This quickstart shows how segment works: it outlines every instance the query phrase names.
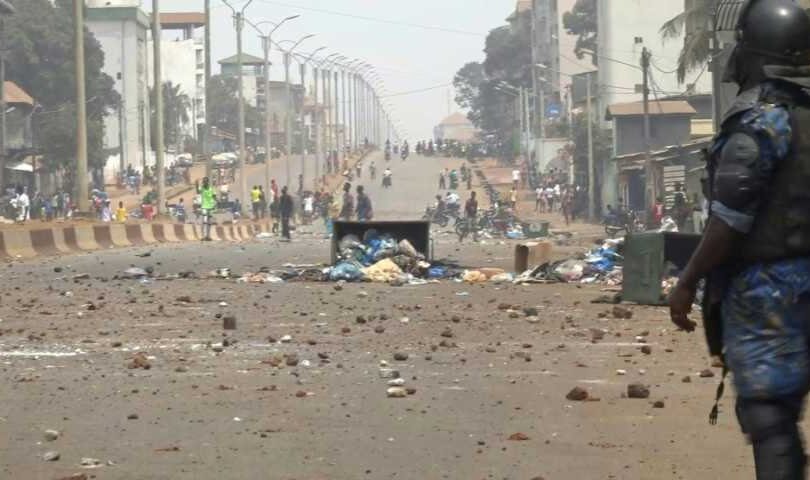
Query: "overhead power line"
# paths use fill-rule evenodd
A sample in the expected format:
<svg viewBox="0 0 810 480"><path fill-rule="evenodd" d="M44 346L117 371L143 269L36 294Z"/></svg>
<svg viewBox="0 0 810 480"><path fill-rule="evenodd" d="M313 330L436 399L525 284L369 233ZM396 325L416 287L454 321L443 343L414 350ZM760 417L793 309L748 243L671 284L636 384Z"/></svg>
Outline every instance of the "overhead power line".
<svg viewBox="0 0 810 480"><path fill-rule="evenodd" d="M443 84L425 88L414 90L394 93L386 95L383 95L379 98L385 98L402 96L416 94L448 87L453 85L451 83Z"/></svg>
<svg viewBox="0 0 810 480"><path fill-rule="evenodd" d="M308 7L270 0L257 0L263 3L295 9L320 13L324 14L380 23L403 26L428 30L438 31L463 35L485 37L486 33L468 31L435 25L428 25L366 16L318 8Z"/></svg>

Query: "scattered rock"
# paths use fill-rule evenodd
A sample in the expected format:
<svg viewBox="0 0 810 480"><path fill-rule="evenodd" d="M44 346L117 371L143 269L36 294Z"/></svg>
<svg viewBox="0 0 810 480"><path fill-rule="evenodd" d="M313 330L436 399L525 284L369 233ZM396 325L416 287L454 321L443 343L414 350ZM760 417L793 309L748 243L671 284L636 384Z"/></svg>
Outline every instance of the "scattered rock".
<svg viewBox="0 0 810 480"><path fill-rule="evenodd" d="M366 298L369 296L368 292L364 291L361 291L356 295L360 298Z"/></svg>
<svg viewBox="0 0 810 480"><path fill-rule="evenodd" d="M682 378L682 383L691 383L691 378L690 376L686 376Z"/></svg>
<svg viewBox="0 0 810 480"><path fill-rule="evenodd" d="M583 401L587 400L589 396L588 391L580 387L575 387L566 395L566 399L573 401Z"/></svg>
<svg viewBox="0 0 810 480"><path fill-rule="evenodd" d="M148 370L151 368L151 364L146 354L142 352L137 352L133 357L127 366L130 369L141 369Z"/></svg>
<svg viewBox="0 0 810 480"><path fill-rule="evenodd" d="M56 480L88 480L88 478L86 474L82 473L79 473L71 475L65 477L61 477Z"/></svg>
<svg viewBox="0 0 810 480"><path fill-rule="evenodd" d="M381 326L377 326L376 328L375 326L374 332L378 334L381 334L385 332L385 328Z"/></svg>
<svg viewBox="0 0 810 480"><path fill-rule="evenodd" d="M114 341L116 342L112 342L111 345L112 348L119 348L123 345L122 342L118 341Z"/></svg>
<svg viewBox="0 0 810 480"><path fill-rule="evenodd" d="M655 402L654 401L653 408L662 409L665 407L665 402L660 400Z"/></svg>
<svg viewBox="0 0 810 480"><path fill-rule="evenodd" d="M304 398L308 396L307 392L298 390L295 395L298 398Z"/></svg>
<svg viewBox="0 0 810 480"><path fill-rule="evenodd" d="M180 296L176 298L176 301L182 303L192 303L192 300L190 296L186 295L182 296Z"/></svg>
<svg viewBox="0 0 810 480"><path fill-rule="evenodd" d="M388 386L404 386L405 382L405 380L401 378L394 378L396 379L389 380L387 383Z"/></svg>
<svg viewBox="0 0 810 480"><path fill-rule="evenodd" d="M283 343L289 343L292 341L292 337L289 335L285 335L281 337L280 342Z"/></svg>
<svg viewBox="0 0 810 480"><path fill-rule="evenodd" d="M411 387L407 387L409 388L406 388L406 392L409 396L413 395L417 392L416 388Z"/></svg>
<svg viewBox="0 0 810 480"><path fill-rule="evenodd" d="M48 461L52 462L57 461L62 457L58 451L48 451L41 456L44 461Z"/></svg>
<svg viewBox="0 0 810 480"><path fill-rule="evenodd" d="M449 328L445 328L441 333L441 336L447 338L453 338L454 336L454 334L452 330L448 327Z"/></svg>
<svg viewBox="0 0 810 480"><path fill-rule="evenodd" d="M139 419L139 415L134 413L130 414L127 417L128 420L135 420Z"/></svg>
<svg viewBox="0 0 810 480"><path fill-rule="evenodd" d="M705 369L701 371L699 375L702 378L711 378L715 376L715 374L712 370L708 369Z"/></svg>
<svg viewBox="0 0 810 480"><path fill-rule="evenodd" d="M627 394L628 398L637 399L647 399L650 395L650 391L648 387L642 384L638 383L631 384L627 386Z"/></svg>
<svg viewBox="0 0 810 480"><path fill-rule="evenodd" d="M617 371L616 369L616 374L620 376L622 376L626 375L627 371L623 369L618 369Z"/></svg>
<svg viewBox="0 0 810 480"><path fill-rule="evenodd" d="M100 459L98 459L87 457L83 457L80 462L80 465L84 467L90 467L88 468L96 467L100 466L102 463Z"/></svg>
<svg viewBox="0 0 810 480"><path fill-rule="evenodd" d="M405 398L408 394L406 389L401 387L392 387L387 389L387 396L390 398Z"/></svg>
<svg viewBox="0 0 810 480"><path fill-rule="evenodd" d="M50 430L45 430L44 435L45 439L48 441L53 441L57 440L60 436L60 432L56 430L54 430L48 429Z"/></svg>
<svg viewBox="0 0 810 480"><path fill-rule="evenodd" d="M649 345L645 345L641 347L640 350L643 354L649 355L652 353L652 349Z"/></svg>
<svg viewBox="0 0 810 480"><path fill-rule="evenodd" d="M358 315L355 320L357 324L365 324L367 321L365 317L361 315Z"/></svg>
<svg viewBox="0 0 810 480"><path fill-rule="evenodd" d="M406 353L402 352L395 352L393 356L394 360L399 361L407 361L409 357L410 356Z"/></svg>
<svg viewBox="0 0 810 480"><path fill-rule="evenodd" d="M538 309L535 307L525 307L527 308L523 308L523 313L524 313L526 317L535 317L539 315Z"/></svg>
<svg viewBox="0 0 810 480"><path fill-rule="evenodd" d="M291 367L296 366L300 363L299 356L295 353L287 353L289 354L285 354L284 359L286 365Z"/></svg>
<svg viewBox="0 0 810 480"><path fill-rule="evenodd" d="M181 365L175 368L175 372L180 373L184 373L188 372L188 367L184 365Z"/></svg>
<svg viewBox="0 0 810 480"><path fill-rule="evenodd" d="M527 441L530 439L526 434L518 432L513 434L508 437L508 440L513 441Z"/></svg>
<svg viewBox="0 0 810 480"><path fill-rule="evenodd" d="M612 315L613 313L614 318L621 319L631 319L633 316L633 311L627 308L617 305L615 305L612 310Z"/></svg>
<svg viewBox="0 0 810 480"><path fill-rule="evenodd" d="M379 371L380 378L387 379L395 379L400 377L400 372L396 370L388 368L380 368Z"/></svg>
<svg viewBox="0 0 810 480"><path fill-rule="evenodd" d="M223 329L228 330L236 330L236 325L237 321L235 316L229 315L223 317Z"/></svg>

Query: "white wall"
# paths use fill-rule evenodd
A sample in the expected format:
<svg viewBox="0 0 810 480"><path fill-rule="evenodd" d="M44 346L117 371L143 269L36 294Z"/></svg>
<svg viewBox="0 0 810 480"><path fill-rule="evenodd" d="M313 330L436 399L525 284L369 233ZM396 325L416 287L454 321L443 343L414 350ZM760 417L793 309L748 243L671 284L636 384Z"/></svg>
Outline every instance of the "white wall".
<svg viewBox="0 0 810 480"><path fill-rule="evenodd" d="M700 77L695 89L697 93L711 93L711 76L708 71L691 73L684 84L678 84L676 73L664 73L675 70L679 53L683 45L683 39L662 40L659 30L664 23L684 10L684 0L599 0L599 54L600 112L604 112L608 104L641 101L643 95L634 93L634 87L642 82L640 63L642 48L646 46L652 53L652 77L654 81L652 98L684 93L688 84L695 82L696 77ZM635 44L635 37L642 37L643 43ZM639 65L639 69L618 62L623 62L633 65ZM604 119L604 115L600 113L600 118Z"/></svg>
<svg viewBox="0 0 810 480"><path fill-rule="evenodd" d="M119 133L123 135L124 165L130 164L139 169L143 167L144 152L142 146L142 137L148 151L150 147L149 107L146 78L145 32L133 21L87 21L87 27L99 42L105 55L103 71L114 80L114 88L121 95L122 109L120 122L118 112L112 112L105 117L105 129L104 144L105 148L120 148ZM114 167L117 171L120 160L116 160Z"/></svg>
<svg viewBox="0 0 810 480"><path fill-rule="evenodd" d="M163 39L161 43L162 73L163 82L170 82L175 85L179 85L182 93L188 96L191 103L189 114L190 121L180 127L184 134L196 138L197 134L196 122L194 116L194 99L204 97L204 89L198 92L197 85L197 73L203 74L203 70L197 71L197 51L200 45L193 39L175 41ZM150 38L147 51L148 61L148 84L151 88L154 84L153 44Z"/></svg>

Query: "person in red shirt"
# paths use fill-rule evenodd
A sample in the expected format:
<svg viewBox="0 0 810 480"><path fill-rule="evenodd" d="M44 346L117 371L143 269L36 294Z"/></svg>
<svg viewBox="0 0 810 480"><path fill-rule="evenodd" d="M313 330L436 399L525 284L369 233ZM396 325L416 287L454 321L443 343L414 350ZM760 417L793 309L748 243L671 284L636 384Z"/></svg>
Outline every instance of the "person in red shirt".
<svg viewBox="0 0 810 480"><path fill-rule="evenodd" d="M660 226L662 222L665 212L665 208L664 204L663 199L659 197L653 207L653 218L654 226Z"/></svg>

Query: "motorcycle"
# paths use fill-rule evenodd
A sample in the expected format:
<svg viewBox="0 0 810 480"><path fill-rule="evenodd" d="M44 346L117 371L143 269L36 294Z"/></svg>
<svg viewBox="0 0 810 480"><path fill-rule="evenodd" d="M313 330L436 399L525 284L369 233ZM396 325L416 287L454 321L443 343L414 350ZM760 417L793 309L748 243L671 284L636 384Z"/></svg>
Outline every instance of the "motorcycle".
<svg viewBox="0 0 810 480"><path fill-rule="evenodd" d="M435 207L428 206L422 220L437 224L442 227L447 227L450 219L446 212L438 212Z"/></svg>
<svg viewBox="0 0 810 480"><path fill-rule="evenodd" d="M637 212L631 211L624 211L615 216L606 217L603 222L606 234L611 237L616 237L623 233L626 235L645 231L644 223L641 221Z"/></svg>
<svg viewBox="0 0 810 480"><path fill-rule="evenodd" d="M404 161L408 158L409 154L407 150L405 149L404 148L401 152L401 157L402 161Z"/></svg>
<svg viewBox="0 0 810 480"><path fill-rule="evenodd" d="M382 180L382 186L385 188L390 188L392 185L392 180L390 175L385 175Z"/></svg>
<svg viewBox="0 0 810 480"><path fill-rule="evenodd" d="M387 162L391 160L391 152L387 150L386 149L385 156L385 161Z"/></svg>
<svg viewBox="0 0 810 480"><path fill-rule="evenodd" d="M370 176L372 180L376 180L376 168L373 166L372 165L369 169Z"/></svg>

